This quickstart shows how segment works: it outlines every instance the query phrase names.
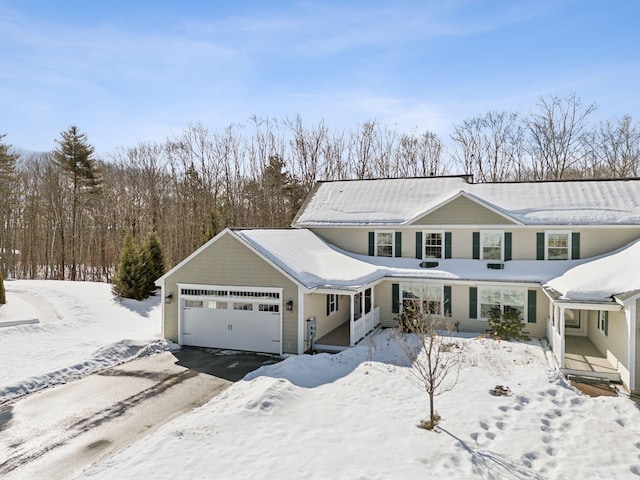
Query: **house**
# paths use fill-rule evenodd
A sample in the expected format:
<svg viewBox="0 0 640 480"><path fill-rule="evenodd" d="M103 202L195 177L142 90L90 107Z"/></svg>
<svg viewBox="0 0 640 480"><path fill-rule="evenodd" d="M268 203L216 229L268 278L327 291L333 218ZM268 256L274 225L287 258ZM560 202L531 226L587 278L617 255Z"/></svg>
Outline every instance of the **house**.
<svg viewBox="0 0 640 480"><path fill-rule="evenodd" d="M391 327L407 302L417 302L425 312L447 316L464 331L485 333L489 315L497 309L519 315L531 336L549 340L557 367L566 373L593 375L620 381L633 391L640 382L640 357L636 354L640 283L640 179L473 184L467 176L318 182L289 229L225 229L157 281L163 292L163 336L181 344L284 354L303 354L313 344L328 350L353 346L378 327Z"/></svg>

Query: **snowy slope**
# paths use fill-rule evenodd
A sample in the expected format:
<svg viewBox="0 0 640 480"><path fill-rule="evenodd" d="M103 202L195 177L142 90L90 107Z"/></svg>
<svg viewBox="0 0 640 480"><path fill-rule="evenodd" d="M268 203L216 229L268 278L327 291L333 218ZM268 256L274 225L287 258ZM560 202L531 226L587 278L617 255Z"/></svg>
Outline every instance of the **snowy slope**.
<svg viewBox="0 0 640 480"><path fill-rule="evenodd" d="M48 386L66 382L136 357L169 348L168 342L160 339L160 307L159 298L151 298L143 302L116 299L111 292L111 285L101 283L20 280L5 282L7 294L7 304L0 307L0 378L0 403ZM13 322L34 321L39 322L14 326L4 326Z"/></svg>
<svg viewBox="0 0 640 480"><path fill-rule="evenodd" d="M337 355L296 356L254 372L200 409L179 418L85 473L84 479L136 479L215 478L396 479L431 478L462 479L627 479L640 477L640 414L635 404L626 398L584 397L572 389L547 364L544 350L539 344L497 342L489 339L458 339L465 344L465 359L458 386L436 399L436 410L444 417L438 434L415 427L427 414L427 398L411 376L403 358L387 331L377 336L373 345L354 348ZM507 397L493 397L488 391L499 384L509 387L513 394Z"/></svg>

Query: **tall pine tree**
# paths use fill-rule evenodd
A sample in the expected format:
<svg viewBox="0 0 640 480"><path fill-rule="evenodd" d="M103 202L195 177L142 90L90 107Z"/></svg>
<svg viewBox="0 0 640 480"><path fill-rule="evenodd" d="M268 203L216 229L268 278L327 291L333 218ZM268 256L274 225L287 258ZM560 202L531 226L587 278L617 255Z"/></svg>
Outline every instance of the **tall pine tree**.
<svg viewBox="0 0 640 480"><path fill-rule="evenodd" d="M88 195L96 193L99 189L100 181L98 172L93 155L94 147L89 144L86 134L80 132L77 126L73 125L61 134L61 138L57 140L58 147L54 152L54 159L56 164L61 170L68 181L67 185L71 192L71 216L70 220L71 238L71 255L70 280L76 280L77 272L77 249L79 233L79 218ZM62 251L61 266L63 273L65 269L65 227L61 228L61 247Z"/></svg>

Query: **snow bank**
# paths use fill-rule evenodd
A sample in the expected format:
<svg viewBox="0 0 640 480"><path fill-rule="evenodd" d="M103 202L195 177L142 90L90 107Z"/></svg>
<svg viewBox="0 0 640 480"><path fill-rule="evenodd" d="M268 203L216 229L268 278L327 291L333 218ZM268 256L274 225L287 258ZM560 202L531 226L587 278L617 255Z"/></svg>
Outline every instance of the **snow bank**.
<svg viewBox="0 0 640 480"><path fill-rule="evenodd" d="M416 428L419 421L427 416L428 403L424 391L416 384L396 343L384 331L371 346L356 347L337 355L296 356L248 375L203 407L175 420L84 474L84 478L98 479L179 478L202 478L206 471L220 478L299 478L318 479L385 478L528 479L559 478L632 478L640 473L640 415L634 403L624 398L583 397L547 366L544 349L538 344L499 342L482 338L456 340L464 345L464 362L457 387L436 398L436 409L443 418L438 433ZM496 398L488 392L497 385L507 386L513 395Z"/></svg>
<svg viewBox="0 0 640 480"><path fill-rule="evenodd" d="M17 326L7 326L0 328L0 361L3 367L0 371L0 404L15 398L45 387L67 382L135 358L173 347L170 343L160 339L160 298L151 298L141 302L117 299L111 294L111 285L100 283L20 280L5 283L7 294L7 304L0 309L2 323L17 322ZM25 324L24 319L36 319L38 324Z"/></svg>

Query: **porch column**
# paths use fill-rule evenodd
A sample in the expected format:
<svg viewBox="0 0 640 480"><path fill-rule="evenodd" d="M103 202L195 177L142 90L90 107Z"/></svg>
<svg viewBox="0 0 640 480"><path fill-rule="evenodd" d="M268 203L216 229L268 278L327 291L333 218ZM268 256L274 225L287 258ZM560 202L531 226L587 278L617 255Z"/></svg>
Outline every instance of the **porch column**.
<svg viewBox="0 0 640 480"><path fill-rule="evenodd" d="M354 337L354 327L355 329L354 320L354 299L355 295L354 293L350 293L350 337L349 342L350 346L355 346Z"/></svg>
<svg viewBox="0 0 640 480"><path fill-rule="evenodd" d="M628 349L629 381L629 389L633 392L636 388L636 332L636 303L635 299L632 299L631 305L625 306L625 315L627 319L628 331Z"/></svg>
<svg viewBox="0 0 640 480"><path fill-rule="evenodd" d="M559 325L560 343L560 364L561 362L560 368L565 368L565 307L560 305L560 317L558 321Z"/></svg>

